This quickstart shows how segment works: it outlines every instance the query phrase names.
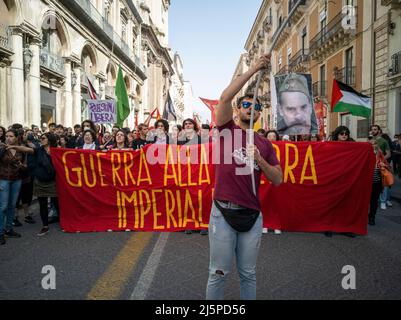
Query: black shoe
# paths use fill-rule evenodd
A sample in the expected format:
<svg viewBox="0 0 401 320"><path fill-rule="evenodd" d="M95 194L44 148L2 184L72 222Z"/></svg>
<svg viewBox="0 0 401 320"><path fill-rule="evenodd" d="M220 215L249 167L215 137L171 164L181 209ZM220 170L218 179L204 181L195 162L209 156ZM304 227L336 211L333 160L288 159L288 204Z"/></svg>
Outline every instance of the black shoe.
<svg viewBox="0 0 401 320"><path fill-rule="evenodd" d="M331 238L333 235L333 233L328 231L324 232L324 235L327 237Z"/></svg>
<svg viewBox="0 0 401 320"><path fill-rule="evenodd" d="M348 232L343 233L341 234L343 235L350 238L354 238L357 236L355 234Z"/></svg>
<svg viewBox="0 0 401 320"><path fill-rule="evenodd" d="M43 227L39 233L36 235L40 237L46 235L49 231L49 227Z"/></svg>
<svg viewBox="0 0 401 320"><path fill-rule="evenodd" d="M8 231L5 231L5 237L10 238L21 238L21 235L12 230Z"/></svg>
<svg viewBox="0 0 401 320"><path fill-rule="evenodd" d="M6 241L4 235L1 235L0 238L0 245L5 245L6 243Z"/></svg>
<svg viewBox="0 0 401 320"><path fill-rule="evenodd" d="M48 223L51 224L53 224L59 222L59 217L57 216L55 217L49 218L49 219Z"/></svg>
<svg viewBox="0 0 401 320"><path fill-rule="evenodd" d="M200 233L200 235L204 236L208 235L208 230L201 230Z"/></svg>
<svg viewBox="0 0 401 320"><path fill-rule="evenodd" d="M19 218L15 218L12 224L13 226L17 227L21 227L22 225L18 219Z"/></svg>
<svg viewBox="0 0 401 320"><path fill-rule="evenodd" d="M374 218L369 218L369 225L371 226L375 226L376 225L375 220Z"/></svg>
<svg viewBox="0 0 401 320"><path fill-rule="evenodd" d="M29 224L35 224L36 222L31 216L28 216L25 218L25 222Z"/></svg>

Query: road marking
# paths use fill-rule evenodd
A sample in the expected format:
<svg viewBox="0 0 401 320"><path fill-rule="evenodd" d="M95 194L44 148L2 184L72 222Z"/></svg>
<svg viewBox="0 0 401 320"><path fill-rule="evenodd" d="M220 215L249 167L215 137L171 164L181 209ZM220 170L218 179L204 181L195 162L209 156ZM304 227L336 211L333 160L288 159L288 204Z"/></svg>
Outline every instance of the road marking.
<svg viewBox="0 0 401 320"><path fill-rule="evenodd" d="M157 242L139 279L131 295L130 300L145 300L148 293L150 287L153 281L158 266L169 236L169 233L161 233Z"/></svg>
<svg viewBox="0 0 401 320"><path fill-rule="evenodd" d="M152 238L154 233L140 233L136 233L130 238L109 267L105 272L98 280L87 296L87 300L111 300L118 299L127 282L128 277L130 276L136 265L143 251Z"/></svg>

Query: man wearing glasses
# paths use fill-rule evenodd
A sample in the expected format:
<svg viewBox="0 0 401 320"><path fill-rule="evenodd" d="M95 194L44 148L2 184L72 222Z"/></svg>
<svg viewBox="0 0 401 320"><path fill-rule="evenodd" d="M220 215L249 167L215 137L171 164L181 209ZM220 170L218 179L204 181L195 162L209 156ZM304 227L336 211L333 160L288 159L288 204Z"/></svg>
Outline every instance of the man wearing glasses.
<svg viewBox="0 0 401 320"><path fill-rule="evenodd" d="M271 143L254 132L254 146L248 143L248 134L246 130L250 129L251 111L255 108L255 122L259 119L262 108L259 102L253 107L253 95L247 95L238 99L236 107L236 112L238 116L238 125L234 124L233 117L232 100L253 75L270 64L270 54L261 57L254 66L242 75L236 78L222 94L217 110L216 123L221 135L216 146L219 151L220 162L215 165L215 186L214 201L211 213L209 225L210 256L209 275L206 296L207 300L220 300L224 298L224 287L227 277L230 273L233 261L235 256L240 277L240 295L243 300L256 300L256 263L260 245L263 223L258 193L262 173L275 185L280 185L282 181L282 171ZM253 193L251 170L253 167L257 194ZM245 176L244 170L248 172Z"/></svg>

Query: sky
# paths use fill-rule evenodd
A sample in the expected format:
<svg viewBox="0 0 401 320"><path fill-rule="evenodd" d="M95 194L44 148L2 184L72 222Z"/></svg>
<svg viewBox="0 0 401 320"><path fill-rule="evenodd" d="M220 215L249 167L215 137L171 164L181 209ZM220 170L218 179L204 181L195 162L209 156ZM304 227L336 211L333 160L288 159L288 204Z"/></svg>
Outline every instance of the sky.
<svg viewBox="0 0 401 320"><path fill-rule="evenodd" d="M173 51L180 54L184 69L184 79L191 82L195 99L193 109L200 114L204 123L210 119L210 112L197 97L218 100L222 92L230 83L241 54L245 52L245 44L263 0L172 0L169 12L169 45Z"/></svg>

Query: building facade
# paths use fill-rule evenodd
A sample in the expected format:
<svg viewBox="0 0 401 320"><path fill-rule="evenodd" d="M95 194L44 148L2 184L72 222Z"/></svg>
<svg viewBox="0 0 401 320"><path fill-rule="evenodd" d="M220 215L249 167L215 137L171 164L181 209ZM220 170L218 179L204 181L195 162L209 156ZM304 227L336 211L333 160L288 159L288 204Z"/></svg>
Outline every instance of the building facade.
<svg viewBox="0 0 401 320"><path fill-rule="evenodd" d="M245 46L248 56L248 67L264 52L272 52L272 74L276 75L294 72L311 74L314 99L316 103L323 102L326 111L325 128L326 134L330 134L339 124L347 125L356 139L366 140L370 124L374 122L380 124L386 132L393 134L400 131L400 61L401 41L400 32L401 28L400 17L400 0L378 0L373 1L353 0L264 0L258 14ZM342 81L355 89L372 97L373 111L372 119L359 118L346 113L331 113L332 84L334 79ZM264 93L262 98L267 108L263 116L271 128L275 128L275 111L270 105L269 79L265 78L261 87ZM255 76L248 84L247 90L254 91L256 80Z"/></svg>
<svg viewBox="0 0 401 320"><path fill-rule="evenodd" d="M169 0L149 0L138 3L132 0L33 0L29 1L15 0L0 0L0 123L7 126L13 123L20 123L28 126L32 124L40 126L52 122L60 123L66 126L73 126L87 117L86 102L88 98L88 80L92 83L100 98L104 99L115 98L115 85L119 66L121 65L130 101L131 113L126 122L126 126L134 126L135 120L142 122L154 108L159 108L161 112L166 100L173 72L172 63L168 49L168 20Z"/></svg>

